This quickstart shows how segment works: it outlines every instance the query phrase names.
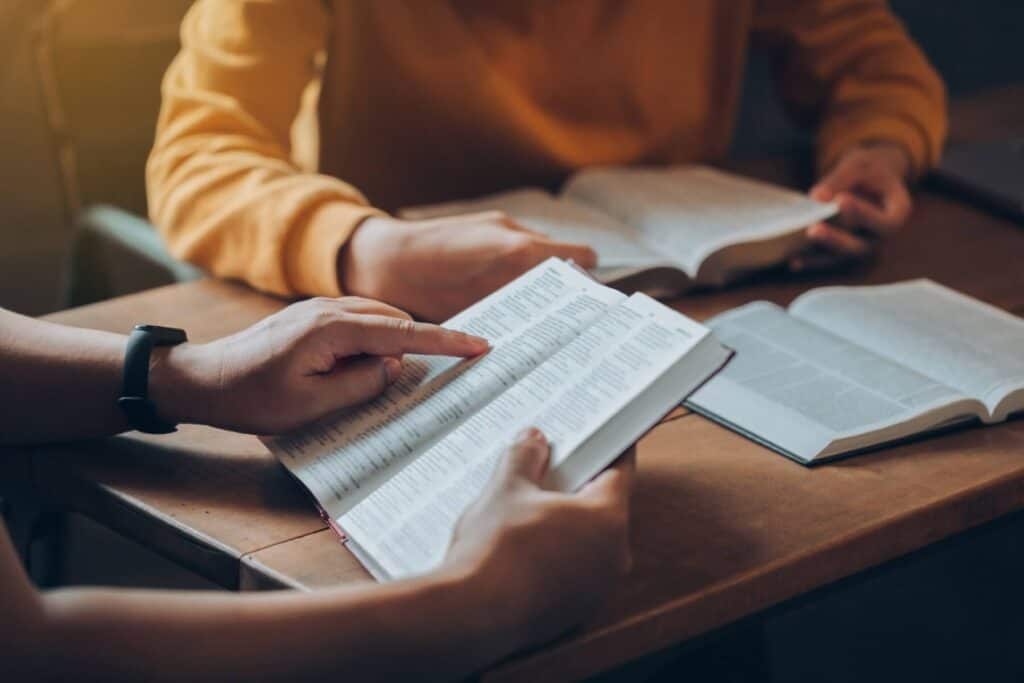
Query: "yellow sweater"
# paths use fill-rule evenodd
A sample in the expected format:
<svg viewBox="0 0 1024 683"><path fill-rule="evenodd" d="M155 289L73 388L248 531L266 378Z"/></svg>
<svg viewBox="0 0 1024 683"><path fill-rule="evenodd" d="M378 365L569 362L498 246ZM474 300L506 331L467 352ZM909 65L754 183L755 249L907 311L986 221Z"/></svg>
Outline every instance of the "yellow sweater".
<svg viewBox="0 0 1024 683"><path fill-rule="evenodd" d="M360 220L402 205L475 195L526 184L554 185L580 166L608 163L667 163L721 159L728 149L749 42L760 40L778 54L781 88L793 112L818 125L818 167L827 168L843 151L860 142L886 140L904 145L919 173L937 160L946 130L945 95L941 81L882 1L858 0L198 0L183 23L183 48L166 76L157 139L147 170L151 215L175 255L193 261L220 276L239 278L274 293L338 295L337 254ZM309 85L322 72L318 107L319 141L311 141L294 125ZM303 169L294 156L300 142L319 151L319 170Z"/></svg>

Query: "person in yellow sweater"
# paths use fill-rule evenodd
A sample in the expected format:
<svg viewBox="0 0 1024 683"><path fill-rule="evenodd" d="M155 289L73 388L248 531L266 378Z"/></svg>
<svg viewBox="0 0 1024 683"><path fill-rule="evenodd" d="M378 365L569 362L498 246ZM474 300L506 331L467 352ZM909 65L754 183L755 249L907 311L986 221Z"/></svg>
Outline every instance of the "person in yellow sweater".
<svg viewBox="0 0 1024 683"><path fill-rule="evenodd" d="M443 320L552 254L592 266L595 256L588 246L558 243L522 228L500 214L408 222L388 215L400 206L477 195L523 185L555 186L575 169L596 164L664 164L722 159L728 149L748 47L757 40L777 54L780 84L790 109L816 126L818 181L811 195L840 202L840 218L807 228L809 238L840 256L857 257L871 248L864 231L882 236L900 227L911 210L907 184L937 161L946 131L945 92L940 79L882 0L586 0L545 1L399 0L198 0L183 23L181 51L166 75L157 137L147 170L151 215L174 253L224 277L242 278L257 288L282 295L358 295L386 301L428 320ZM301 125L303 105L316 107L317 136Z"/></svg>

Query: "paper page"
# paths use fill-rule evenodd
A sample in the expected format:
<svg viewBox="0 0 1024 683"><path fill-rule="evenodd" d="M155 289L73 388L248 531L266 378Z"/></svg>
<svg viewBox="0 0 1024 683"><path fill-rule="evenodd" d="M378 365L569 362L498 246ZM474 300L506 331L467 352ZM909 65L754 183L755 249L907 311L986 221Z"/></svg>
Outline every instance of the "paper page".
<svg viewBox="0 0 1024 683"><path fill-rule="evenodd" d="M747 432L795 454L811 458L833 440L879 428L964 398L960 392L814 325L794 317L774 304L758 302L730 311L707 322L720 341L737 352L730 364L689 399L689 403L717 416Z"/></svg>
<svg viewBox="0 0 1024 683"><path fill-rule="evenodd" d="M611 311L521 381L478 412L338 520L342 529L394 579L430 571L442 561L458 518L483 489L501 452L523 428L535 425L544 431L552 446L552 468L557 468L576 448L693 348L708 330L640 293ZM671 406L651 406L651 411L665 412Z"/></svg>
<svg viewBox="0 0 1024 683"><path fill-rule="evenodd" d="M669 257L692 278L696 278L701 263L711 254L725 246L777 237L831 216L838 210L835 205L814 201L799 193L766 183L718 171L704 166L690 165L664 168L648 167L610 167L585 170L576 174L563 191L564 196L586 203L639 230L641 242L652 250Z"/></svg>
<svg viewBox="0 0 1024 683"><path fill-rule="evenodd" d="M433 441L530 372L626 296L597 283L564 261L551 259L454 318L446 326L485 337L493 344L490 353L468 361L444 357L406 356L403 376L379 398L351 412L331 417L293 433L269 440L267 445L306 486L329 514L336 517L359 501Z"/></svg>
<svg viewBox="0 0 1024 683"><path fill-rule="evenodd" d="M553 197L542 189L528 188L493 195L473 200L450 202L430 206L402 209L401 216L410 219L424 219L494 210L503 211L523 226L560 241L588 245L598 254L598 268L636 268L667 264L666 258L642 245L637 230L583 204Z"/></svg>
<svg viewBox="0 0 1024 683"><path fill-rule="evenodd" d="M885 286L819 289L802 296L790 306L791 313L889 358L899 364L939 380L984 403L991 412L1008 392L1024 386L1024 320L928 280L923 279Z"/></svg>

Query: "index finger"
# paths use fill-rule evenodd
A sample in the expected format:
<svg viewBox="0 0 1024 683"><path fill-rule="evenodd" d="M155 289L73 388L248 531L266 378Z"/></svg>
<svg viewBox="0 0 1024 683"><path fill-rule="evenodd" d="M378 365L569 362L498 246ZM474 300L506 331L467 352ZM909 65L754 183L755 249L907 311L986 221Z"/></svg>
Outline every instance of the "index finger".
<svg viewBox="0 0 1024 683"><path fill-rule="evenodd" d="M610 466L593 480L580 489L579 496L584 499L588 499L598 504L613 507L627 507L633 484L636 466L636 456L635 447L631 447Z"/></svg>
<svg viewBox="0 0 1024 683"><path fill-rule="evenodd" d="M368 354L382 356L396 356L407 353L468 357L481 354L489 350L490 344L486 339L433 324L417 322L406 319L380 315L358 315L339 319L338 328L346 330L346 334L338 335L338 355Z"/></svg>

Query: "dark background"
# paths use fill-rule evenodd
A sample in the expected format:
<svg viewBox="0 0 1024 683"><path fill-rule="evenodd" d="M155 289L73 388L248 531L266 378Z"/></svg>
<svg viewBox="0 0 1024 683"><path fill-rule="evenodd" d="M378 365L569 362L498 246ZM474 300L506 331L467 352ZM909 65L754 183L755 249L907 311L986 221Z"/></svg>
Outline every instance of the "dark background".
<svg viewBox="0 0 1024 683"><path fill-rule="evenodd" d="M962 97L981 90L1024 81L1024 0L895 0L889 3L945 80L951 98ZM809 138L789 122L774 88L771 65L764 55L753 54L748 65L747 80L732 153L739 157L762 157L784 153L796 146L809 147Z"/></svg>

